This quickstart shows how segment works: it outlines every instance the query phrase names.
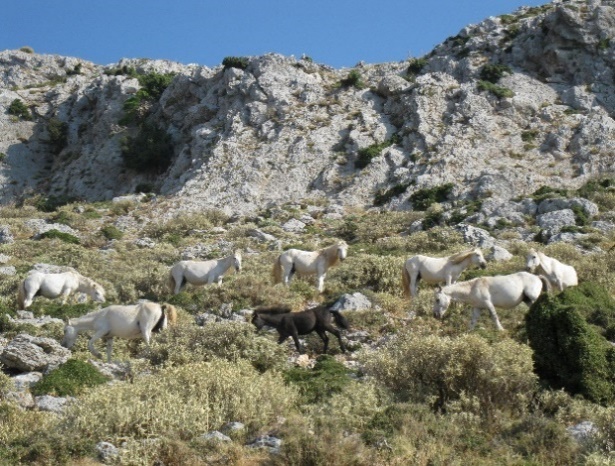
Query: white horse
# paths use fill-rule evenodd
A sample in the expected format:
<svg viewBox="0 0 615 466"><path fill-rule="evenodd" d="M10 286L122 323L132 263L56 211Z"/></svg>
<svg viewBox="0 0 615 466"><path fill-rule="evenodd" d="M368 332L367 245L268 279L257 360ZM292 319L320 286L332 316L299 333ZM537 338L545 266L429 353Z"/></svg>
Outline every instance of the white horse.
<svg viewBox="0 0 615 466"><path fill-rule="evenodd" d="M169 324L174 324L177 317L176 308L168 304L159 304L152 302L144 302L134 305L112 305L77 318L69 319L65 327L62 345L69 349L73 347L79 333L89 331L94 332L88 343L88 347L91 353L98 358L102 358L101 354L94 348L94 343L102 337L106 342L107 362L111 362L111 357L114 337L129 339L142 338L149 345L152 332L157 332L165 328Z"/></svg>
<svg viewBox="0 0 615 466"><path fill-rule="evenodd" d="M453 284L438 288L435 293L434 314L439 319L445 314L452 300L468 304L473 307L470 329L474 328L480 315L480 309L488 309L497 329L504 330L496 313L496 308L511 309L524 302L529 306L539 297L543 290L543 284L548 292L550 285L546 279L526 272L519 272L508 275L480 277L474 279Z"/></svg>
<svg viewBox="0 0 615 466"><path fill-rule="evenodd" d="M316 274L318 291L322 293L324 289L324 281L327 270L346 258L348 246L344 241L340 241L332 245L315 251L307 251L296 249L289 249L280 254L274 263L273 270L274 283L283 283L288 285L294 273L309 275Z"/></svg>
<svg viewBox="0 0 615 466"><path fill-rule="evenodd" d="M543 276L549 281L552 287L562 291L568 287L578 285L578 279L576 271L572 266L562 263L556 259L548 256L541 252L531 249L527 255L526 260L526 271Z"/></svg>
<svg viewBox="0 0 615 466"><path fill-rule="evenodd" d="M441 258L435 258L422 255L417 255L410 258L405 262L402 272L402 286L405 297L416 297L418 293L418 283L421 279L430 284L440 284L444 283L447 285L454 283L465 269L472 265L476 265L486 269L486 261L480 249L476 248L445 257Z"/></svg>
<svg viewBox="0 0 615 466"><path fill-rule="evenodd" d="M20 309L25 309L31 305L35 296L39 295L48 298L53 298L62 297L62 305L66 304L69 295L75 292L80 292L88 294L95 302L105 302L105 292L103 287L89 278L85 277L74 271L69 271L61 273L45 273L37 271L33 271L27 276L19 286L18 291L18 305Z"/></svg>
<svg viewBox="0 0 615 466"><path fill-rule="evenodd" d="M169 279L170 288L174 290L174 294L178 294L187 282L193 285L213 284L215 282L221 285L223 276L230 268L234 266L236 272L240 272L242 267L242 253L238 250L232 254L224 258L217 260L200 261L186 260L177 262L170 270Z"/></svg>

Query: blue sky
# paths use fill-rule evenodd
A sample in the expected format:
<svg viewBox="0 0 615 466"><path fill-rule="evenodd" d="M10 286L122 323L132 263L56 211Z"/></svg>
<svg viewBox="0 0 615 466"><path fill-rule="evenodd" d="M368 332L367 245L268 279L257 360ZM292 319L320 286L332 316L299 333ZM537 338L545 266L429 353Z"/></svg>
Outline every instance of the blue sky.
<svg viewBox="0 0 615 466"><path fill-rule="evenodd" d="M371 63L393 62L424 55L448 37L456 35L465 25L477 23L488 17L512 12L521 6L538 6L549 2L528 0L434 0L419 2L408 0L217 0L2 0L0 7L0 50L31 46L35 52L78 57L102 65L114 63L123 58L152 58L214 66L227 56L250 56L273 52L299 57L305 53L315 61L338 68L351 67L360 61Z"/></svg>

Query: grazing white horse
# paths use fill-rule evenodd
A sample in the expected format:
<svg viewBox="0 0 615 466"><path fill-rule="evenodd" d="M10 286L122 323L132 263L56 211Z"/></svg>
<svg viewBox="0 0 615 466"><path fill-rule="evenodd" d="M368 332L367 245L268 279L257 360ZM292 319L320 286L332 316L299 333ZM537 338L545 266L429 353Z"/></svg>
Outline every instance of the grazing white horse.
<svg viewBox="0 0 615 466"><path fill-rule="evenodd" d="M79 318L69 319L65 327L62 345L69 349L73 347L79 333L89 331L94 332L88 343L88 347L91 353L99 359L103 356L94 348L94 343L101 338L106 340L107 363L111 361L111 357L114 337L129 339L142 338L149 345L152 332L156 332L166 328L167 324L174 324L177 317L175 306L167 304L159 304L152 302L144 302L134 305L113 305L87 314Z"/></svg>
<svg viewBox="0 0 615 466"><path fill-rule="evenodd" d="M441 258L437 258L421 255L417 255L410 258L405 262L402 272L402 288L406 297L416 297L418 293L418 283L421 279L430 284L440 284L444 283L447 285L454 283L465 269L472 265L476 265L486 269L486 261L480 249L476 248L445 257Z"/></svg>
<svg viewBox="0 0 615 466"><path fill-rule="evenodd" d="M526 272L519 272L508 275L479 277L474 279L453 284L438 288L435 293L434 314L439 319L445 314L452 300L472 305L473 311L470 328L474 328L480 315L480 309L488 309L497 329L504 330L496 313L496 308L511 309L524 302L529 306L539 297L543 290L543 284L548 292L550 286L546 279Z"/></svg>
<svg viewBox="0 0 615 466"><path fill-rule="evenodd" d="M322 293L324 289L324 281L327 270L346 258L348 246L344 241L340 241L332 245L315 251L307 251L296 249L289 249L280 254L274 263L273 270L274 283L283 283L288 285L294 273L305 274L315 274L317 277L317 285L318 291Z"/></svg>
<svg viewBox="0 0 615 466"><path fill-rule="evenodd" d="M170 288L174 290L174 294L178 294L187 282L193 285L213 284L215 282L221 285L223 276L230 268L234 266L236 272L240 272L242 267L242 258L241 251L237 250L232 254L224 258L217 260L200 261L186 260L177 262L170 270L169 279Z"/></svg>
<svg viewBox="0 0 615 466"><path fill-rule="evenodd" d="M531 249L527 255L526 260L526 271L543 276L549 281L552 287L562 291L568 287L578 285L578 279L576 271L572 266L563 263L554 258L548 256L541 252Z"/></svg>
<svg viewBox="0 0 615 466"><path fill-rule="evenodd" d="M18 305L20 309L25 309L31 305L35 296L39 295L48 298L53 298L62 297L62 304L66 304L67 299L69 295L75 292L80 292L88 294L95 302L105 302L105 292L103 287L89 278L85 277L74 271L69 271L61 273L46 273L35 271L29 274L18 287Z"/></svg>

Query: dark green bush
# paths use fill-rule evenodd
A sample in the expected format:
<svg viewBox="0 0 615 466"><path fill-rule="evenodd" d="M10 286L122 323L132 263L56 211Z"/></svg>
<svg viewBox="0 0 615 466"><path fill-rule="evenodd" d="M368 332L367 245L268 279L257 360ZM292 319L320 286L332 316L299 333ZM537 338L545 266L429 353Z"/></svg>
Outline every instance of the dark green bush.
<svg viewBox="0 0 615 466"><path fill-rule="evenodd" d="M128 125L134 122L140 123L144 120L151 105L159 100L161 96L173 79L175 75L174 73L163 74L153 72L145 74L137 74L136 76L141 87L137 93L129 98L124 102L123 107L125 113L119 123L123 125Z"/></svg>
<svg viewBox="0 0 615 466"><path fill-rule="evenodd" d="M44 375L42 379L33 386L31 390L34 395L40 395L49 394L59 396L75 396L82 392L87 387L92 387L106 383L109 379L101 374L95 367L88 363L77 359L70 359L53 371Z"/></svg>
<svg viewBox="0 0 615 466"><path fill-rule="evenodd" d="M511 73L511 69L507 65L495 64L490 63L485 65L481 70L480 75L480 79L494 84L498 82L505 73Z"/></svg>
<svg viewBox="0 0 615 466"><path fill-rule="evenodd" d="M47 128L53 153L58 154L63 150L66 146L68 142L68 125L64 122L55 117L53 117L48 120L47 124Z"/></svg>
<svg viewBox="0 0 615 466"><path fill-rule="evenodd" d="M25 120L31 120L32 118L31 112L21 99L14 99L11 103L8 108L8 114L16 116Z"/></svg>
<svg viewBox="0 0 615 466"><path fill-rule="evenodd" d="M345 88L352 87L359 89L362 89L366 86L362 79L360 72L357 70L351 70L347 76L347 77L341 80L340 85Z"/></svg>
<svg viewBox="0 0 615 466"><path fill-rule="evenodd" d="M249 63L249 59L246 57L228 56L223 59L222 64L224 67L224 69L235 68L244 70L248 67Z"/></svg>
<svg viewBox="0 0 615 466"><path fill-rule="evenodd" d="M409 198L412 203L415 210L425 210L434 203L438 203L446 201L452 192L454 186L451 182L446 184L433 187L420 189L413 193Z"/></svg>
<svg viewBox="0 0 615 466"><path fill-rule="evenodd" d="M409 64L407 70L407 75L409 76L413 76L419 74L427 64L427 60L424 58L415 58L410 60L409 59Z"/></svg>
<svg viewBox="0 0 615 466"><path fill-rule="evenodd" d="M537 202L539 202L546 199L564 197L568 197L568 192L564 189L559 189L553 188L546 186L542 186L532 194L531 198Z"/></svg>
<svg viewBox="0 0 615 466"><path fill-rule="evenodd" d="M379 190L376 194L374 200L374 205L379 206L383 205L390 201L393 198L402 194L406 191L410 184L411 183L400 183L395 185L391 188L384 190Z"/></svg>
<svg viewBox="0 0 615 466"><path fill-rule="evenodd" d="M40 238L43 239L47 238L48 239L57 239L70 244L80 244L80 239L68 233L62 232L56 229L52 229L40 234Z"/></svg>
<svg viewBox="0 0 615 466"><path fill-rule="evenodd" d="M514 96L514 92L509 89L504 87L498 86L491 82L483 80L478 82L477 86L480 91L489 91L494 95L499 98L510 98Z"/></svg>
<svg viewBox="0 0 615 466"><path fill-rule="evenodd" d="M132 170L153 173L162 173L170 166L173 155L173 147L171 136L153 124L144 124L136 135L132 137L127 137L122 143L122 156L126 167Z"/></svg>
<svg viewBox="0 0 615 466"><path fill-rule="evenodd" d="M365 167L370 163L373 158L379 156L382 151L383 150L395 144L398 144L402 141L399 135L395 134L394 136L387 140L380 143L375 143L367 147L358 150L358 155L357 159L354 164L356 169L357 168L361 169Z"/></svg>
<svg viewBox="0 0 615 466"><path fill-rule="evenodd" d="M576 287L569 288L559 294L549 294L541 296L531 307L526 317L526 327L529 343L534 351L535 370L541 379L553 388L564 388L572 394L579 394L594 402L607 404L615 401L615 347L602 335L612 334L615 320L615 304L607 291L595 284L586 282Z"/></svg>
<svg viewBox="0 0 615 466"><path fill-rule="evenodd" d="M288 370L284 373L286 382L298 387L306 403L318 403L326 400L333 394L340 393L343 389L351 380L349 376L350 371L341 363L337 361L330 355L322 355L318 357L313 369L308 369L297 367Z"/></svg>
<svg viewBox="0 0 615 466"><path fill-rule="evenodd" d="M577 190L577 194L581 197L592 199L596 193L600 193L615 188L615 178L604 178L602 179L598 179L590 180Z"/></svg>
<svg viewBox="0 0 615 466"><path fill-rule="evenodd" d="M37 199L34 205L39 211L46 212L54 212L58 208L65 205L75 201L75 198L67 196L58 196L50 195L52 196L42 197Z"/></svg>
<svg viewBox="0 0 615 466"><path fill-rule="evenodd" d="M101 228L101 232L106 239L110 240L118 240L122 238L124 234L122 231L113 225L108 225Z"/></svg>

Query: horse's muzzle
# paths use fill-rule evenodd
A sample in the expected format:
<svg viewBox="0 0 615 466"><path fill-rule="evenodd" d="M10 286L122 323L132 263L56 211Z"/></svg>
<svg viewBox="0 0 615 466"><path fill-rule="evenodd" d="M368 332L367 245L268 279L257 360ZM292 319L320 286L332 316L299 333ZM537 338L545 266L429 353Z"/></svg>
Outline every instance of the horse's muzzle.
<svg viewBox="0 0 615 466"><path fill-rule="evenodd" d="M481 265L480 263L480 268L482 269L486 269L487 265L486 263L482 263Z"/></svg>

